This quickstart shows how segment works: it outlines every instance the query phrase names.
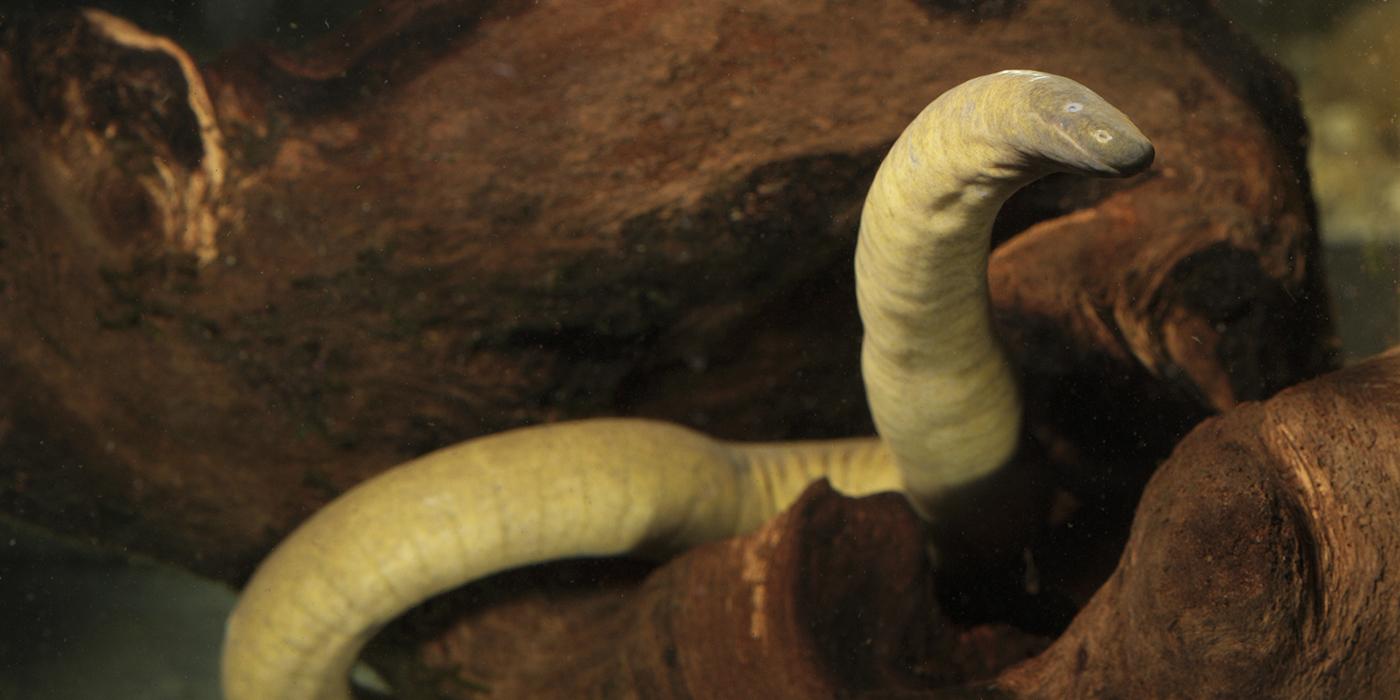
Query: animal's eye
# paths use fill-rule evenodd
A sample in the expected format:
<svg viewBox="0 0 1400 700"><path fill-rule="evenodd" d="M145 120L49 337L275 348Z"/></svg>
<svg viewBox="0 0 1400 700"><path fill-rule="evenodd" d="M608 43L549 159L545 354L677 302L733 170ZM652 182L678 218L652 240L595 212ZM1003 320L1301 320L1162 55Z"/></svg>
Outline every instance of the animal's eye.
<svg viewBox="0 0 1400 700"><path fill-rule="evenodd" d="M1081 111L1083 107L1082 103L1076 102L1070 102L1065 105L1065 111L1071 113L1076 113Z"/></svg>

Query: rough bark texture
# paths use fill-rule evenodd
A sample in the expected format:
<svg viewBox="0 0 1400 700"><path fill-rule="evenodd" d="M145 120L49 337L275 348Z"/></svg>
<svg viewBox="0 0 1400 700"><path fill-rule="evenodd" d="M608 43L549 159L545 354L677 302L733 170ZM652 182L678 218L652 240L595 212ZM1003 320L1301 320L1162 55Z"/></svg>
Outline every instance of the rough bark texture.
<svg viewBox="0 0 1400 700"><path fill-rule="evenodd" d="M129 547L235 582L304 515L362 477L442 444L530 422L603 414L663 416L729 437L779 438L868 432L858 375L850 258L858 205L885 147L928 100L966 77L1024 65L1075 76L1123 107L1158 144L1159 161L1150 174L1122 183L1047 180L1018 198L1000 223L991 281L1008 342L1025 372L1034 432L1081 499L1137 483L1186 429L1211 411L1268 394L1327 366L1329 347L1302 156L1300 118L1287 81L1253 54L1202 3L948 2L716 2L697 5L619 0L599 3L392 2L296 54L249 48L196 68L177 46L95 13L7 20L0 35L0 509L34 522Z"/></svg>
<svg viewBox="0 0 1400 700"><path fill-rule="evenodd" d="M1117 570L1049 651L1002 676L998 688L1025 698L1189 697L1392 698L1400 684L1400 621L1394 568L1400 560L1400 351L1282 392L1267 403L1246 405L1197 427L1158 471L1144 493L1128 545Z"/></svg>

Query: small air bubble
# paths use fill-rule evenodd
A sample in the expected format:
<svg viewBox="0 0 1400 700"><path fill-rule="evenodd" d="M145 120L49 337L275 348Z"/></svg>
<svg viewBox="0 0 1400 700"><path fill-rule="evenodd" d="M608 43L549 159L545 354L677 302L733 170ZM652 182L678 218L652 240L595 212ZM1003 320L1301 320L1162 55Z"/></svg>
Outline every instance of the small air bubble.
<svg viewBox="0 0 1400 700"><path fill-rule="evenodd" d="M1093 137L1100 143L1107 143L1113 139L1112 135L1109 131L1102 129L1094 130Z"/></svg>
<svg viewBox="0 0 1400 700"><path fill-rule="evenodd" d="M1076 102L1072 102L1065 105L1065 111L1071 113L1076 113L1080 112L1083 108L1082 103Z"/></svg>

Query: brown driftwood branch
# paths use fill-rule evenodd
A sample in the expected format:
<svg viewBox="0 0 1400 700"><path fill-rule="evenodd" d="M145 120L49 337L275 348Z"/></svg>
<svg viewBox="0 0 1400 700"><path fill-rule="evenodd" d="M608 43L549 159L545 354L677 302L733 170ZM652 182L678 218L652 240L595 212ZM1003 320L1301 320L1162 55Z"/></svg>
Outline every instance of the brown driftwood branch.
<svg viewBox="0 0 1400 700"><path fill-rule="evenodd" d="M1144 493L1129 543L1117 570L1049 651L1002 676L997 685L1025 697L1389 697L1400 684L1400 618L1396 617L1397 586L1391 572L1400 558L1400 352L1394 352L1285 391L1266 403L1247 405L1197 427L1159 470Z"/></svg>

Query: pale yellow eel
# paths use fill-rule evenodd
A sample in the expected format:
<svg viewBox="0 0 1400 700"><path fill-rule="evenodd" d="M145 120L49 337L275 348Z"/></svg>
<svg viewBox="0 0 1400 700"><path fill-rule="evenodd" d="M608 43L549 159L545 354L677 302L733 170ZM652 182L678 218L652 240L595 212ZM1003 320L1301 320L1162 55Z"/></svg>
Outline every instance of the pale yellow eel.
<svg viewBox="0 0 1400 700"><path fill-rule="evenodd" d="M387 622L428 597L495 572L553 559L633 553L663 557L702 542L748 532L784 508L812 481L824 476L846 494L903 490L923 517L936 520L939 502L957 498L957 488L998 470L1018 444L1021 407L1012 371L992 329L986 279L991 221L1007 198L1023 185L1052 171L1121 177L1141 171L1153 160L1153 147L1126 116L1090 90L1067 78L1031 71L1005 71L966 82L936 99L908 127L885 158L866 200L856 256L858 302L865 329L861 367L880 438L761 444L725 443L675 425L645 420L601 419L524 428L463 443L403 464L354 488L318 512L275 549L247 585L228 623L222 662L224 692L228 700L342 700L349 698L348 673L363 645Z"/></svg>

